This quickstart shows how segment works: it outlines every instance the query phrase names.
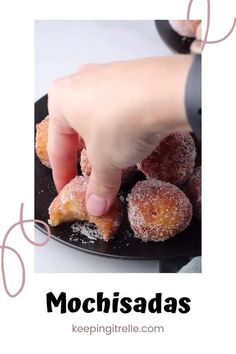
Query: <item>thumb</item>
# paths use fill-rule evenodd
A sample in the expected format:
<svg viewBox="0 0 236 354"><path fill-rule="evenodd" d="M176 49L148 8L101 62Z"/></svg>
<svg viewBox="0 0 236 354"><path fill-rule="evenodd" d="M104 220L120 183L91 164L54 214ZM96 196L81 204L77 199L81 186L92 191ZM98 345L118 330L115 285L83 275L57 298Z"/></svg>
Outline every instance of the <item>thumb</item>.
<svg viewBox="0 0 236 354"><path fill-rule="evenodd" d="M113 202L119 190L121 182L121 177L122 171L118 169L114 169L113 167L101 166L93 168L91 174L89 178L89 183L88 188L86 194L86 206L89 213L94 216L101 216L107 213L112 205Z"/></svg>

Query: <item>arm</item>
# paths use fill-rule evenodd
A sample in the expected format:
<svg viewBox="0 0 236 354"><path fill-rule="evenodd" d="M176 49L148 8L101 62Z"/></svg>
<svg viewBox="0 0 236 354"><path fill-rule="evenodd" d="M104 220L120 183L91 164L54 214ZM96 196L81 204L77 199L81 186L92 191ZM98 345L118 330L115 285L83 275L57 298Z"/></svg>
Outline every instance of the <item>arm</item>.
<svg viewBox="0 0 236 354"><path fill-rule="evenodd" d="M87 210L94 215L102 215L108 211L120 187L121 175L121 170L136 163L149 155L160 141L169 133L191 129L186 113L184 98L187 78L193 59L191 55L177 55L168 57L149 58L104 64L86 66L76 73L54 82L51 86L49 92L49 113L51 117L49 130L48 151L53 173L54 181L58 191L76 175L76 136L80 135L84 140L92 168L87 195Z"/></svg>

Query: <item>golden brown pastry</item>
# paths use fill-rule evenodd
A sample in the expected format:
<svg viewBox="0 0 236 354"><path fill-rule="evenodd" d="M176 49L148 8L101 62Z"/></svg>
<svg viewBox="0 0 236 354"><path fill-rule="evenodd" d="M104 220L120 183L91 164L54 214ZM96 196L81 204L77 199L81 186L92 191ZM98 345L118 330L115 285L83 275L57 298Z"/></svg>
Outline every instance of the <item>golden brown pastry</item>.
<svg viewBox="0 0 236 354"><path fill-rule="evenodd" d="M148 157L137 164L138 169L144 173L147 178L154 178L158 179L180 186L184 184L186 180L190 177L193 172L195 164L196 154L196 149L194 141L190 133L188 132L182 132L178 133L173 133L169 135L164 139L160 143L157 147Z"/></svg>
<svg viewBox="0 0 236 354"><path fill-rule="evenodd" d="M86 149L83 149L81 152L80 159L80 163L81 171L84 176L90 176L92 169L92 167L88 158Z"/></svg>
<svg viewBox="0 0 236 354"><path fill-rule="evenodd" d="M86 192L88 184L88 177L81 176L77 176L64 187L59 193L57 197L54 199L49 208L49 214L50 218L49 222L51 226L56 226L62 223L76 221L87 221L96 225L97 228L101 235L101 237L105 242L111 239L119 228L122 219L123 213L123 207L119 199L116 199L110 211L106 215L98 217L93 216L88 213L86 207L85 200Z"/></svg>
<svg viewBox="0 0 236 354"><path fill-rule="evenodd" d="M50 119L49 114L48 116L41 121L41 122L36 125L36 136L35 143L36 153L42 164L49 168L51 168L51 167L47 151L48 133L49 121ZM80 154L84 146L84 142L80 138L78 145L78 159L80 158Z"/></svg>
<svg viewBox="0 0 236 354"><path fill-rule="evenodd" d="M190 223L192 216L192 205L187 197L178 187L166 182L154 179L144 180L136 183L128 197L128 216L131 227L135 234L135 237L140 238L145 241L163 241L176 235L184 230Z"/></svg>
<svg viewBox="0 0 236 354"><path fill-rule="evenodd" d="M36 126L36 141L35 143L36 153L41 162L47 167L49 168L51 167L50 164L47 151L48 131L49 120L49 116L48 116L38 124Z"/></svg>

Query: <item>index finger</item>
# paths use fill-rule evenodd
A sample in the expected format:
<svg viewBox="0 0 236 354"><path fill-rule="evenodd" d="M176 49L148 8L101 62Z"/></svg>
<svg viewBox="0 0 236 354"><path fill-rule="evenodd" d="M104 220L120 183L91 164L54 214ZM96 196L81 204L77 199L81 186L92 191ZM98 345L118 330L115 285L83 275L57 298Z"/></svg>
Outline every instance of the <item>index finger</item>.
<svg viewBox="0 0 236 354"><path fill-rule="evenodd" d="M50 163L52 168L53 178L58 193L64 186L66 184L77 175L77 162L78 140L78 135L73 129L68 126L64 120L60 117L54 116L50 116L48 136L48 143L47 147Z"/></svg>

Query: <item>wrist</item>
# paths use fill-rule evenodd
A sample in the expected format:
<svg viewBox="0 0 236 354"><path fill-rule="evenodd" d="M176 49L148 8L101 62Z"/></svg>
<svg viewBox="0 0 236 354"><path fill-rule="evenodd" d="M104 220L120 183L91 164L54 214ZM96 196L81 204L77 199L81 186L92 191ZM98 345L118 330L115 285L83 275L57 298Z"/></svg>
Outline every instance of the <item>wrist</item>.
<svg viewBox="0 0 236 354"><path fill-rule="evenodd" d="M153 81L155 94L154 105L154 112L153 116L152 129L158 130L158 132L162 131L168 133L180 131L190 131L192 130L188 121L185 106L185 93L187 78L193 59L191 55L176 55L168 57L156 59L156 66L155 81Z"/></svg>

